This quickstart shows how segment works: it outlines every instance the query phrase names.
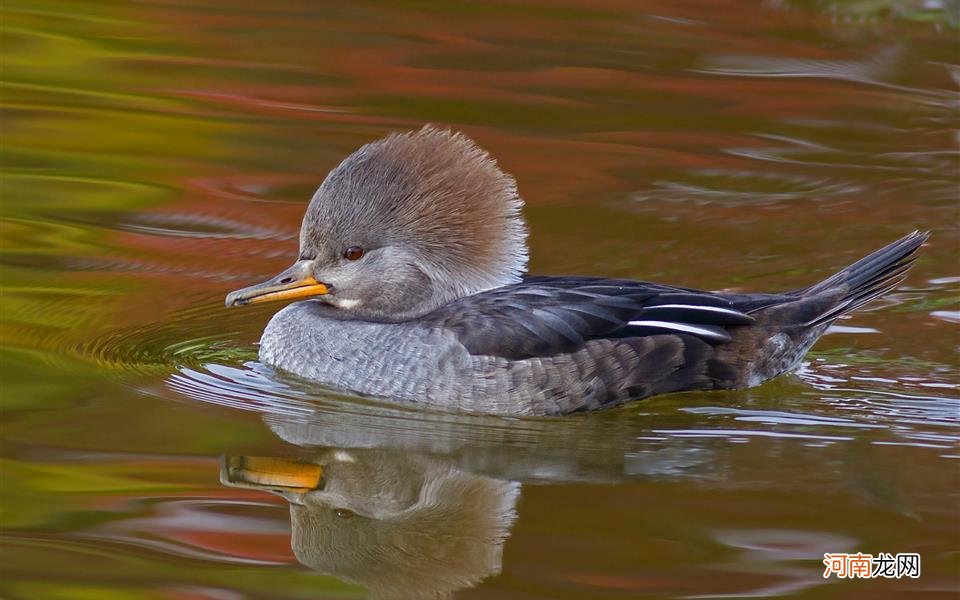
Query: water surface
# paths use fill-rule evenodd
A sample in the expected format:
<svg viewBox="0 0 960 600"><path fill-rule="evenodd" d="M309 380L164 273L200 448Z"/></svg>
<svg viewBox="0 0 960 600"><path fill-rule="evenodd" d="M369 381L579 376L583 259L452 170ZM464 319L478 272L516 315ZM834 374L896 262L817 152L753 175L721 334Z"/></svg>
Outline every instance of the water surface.
<svg viewBox="0 0 960 600"><path fill-rule="evenodd" d="M453 591L456 598L867 597L955 595L960 585L960 408L957 358L960 323L957 6L938 2L627 2L346 4L219 2L70 3L11 1L3 3L2 272L2 596L9 598L308 598L421 597ZM750 391L668 395L608 412L562 419L507 419L430 413L350 398L296 382L256 362L256 341L275 306L224 310L223 294L277 272L294 258L297 228L306 202L327 171L358 145L429 121L463 130L494 154L519 183L531 229L532 271L639 278L701 288L769 291L803 287L915 228L933 230L932 240L901 290L832 328L799 373ZM920 579L853 581L823 580L823 552L920 552ZM305 494L319 471L323 467L323 493Z"/></svg>

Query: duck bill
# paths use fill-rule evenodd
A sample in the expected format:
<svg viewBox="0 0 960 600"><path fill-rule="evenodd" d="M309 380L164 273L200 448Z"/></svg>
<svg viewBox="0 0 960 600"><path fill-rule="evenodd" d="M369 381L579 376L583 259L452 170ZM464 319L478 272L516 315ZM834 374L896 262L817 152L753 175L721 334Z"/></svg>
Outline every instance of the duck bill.
<svg viewBox="0 0 960 600"><path fill-rule="evenodd" d="M327 284L317 281L310 273L310 261L299 261L292 266L268 281L231 292L226 296L225 305L228 307L282 300L288 300L328 294L330 289Z"/></svg>
<svg viewBox="0 0 960 600"><path fill-rule="evenodd" d="M220 476L221 483L231 487L253 489L277 493L289 492L303 493L322 488L324 482L322 466L310 463L299 462L280 458L244 456L224 456Z"/></svg>

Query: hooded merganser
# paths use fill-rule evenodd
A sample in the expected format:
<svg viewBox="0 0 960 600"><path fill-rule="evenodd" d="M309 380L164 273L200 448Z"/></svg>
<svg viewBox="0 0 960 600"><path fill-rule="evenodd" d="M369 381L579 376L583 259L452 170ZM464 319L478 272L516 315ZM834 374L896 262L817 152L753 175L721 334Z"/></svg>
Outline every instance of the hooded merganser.
<svg viewBox="0 0 960 600"><path fill-rule="evenodd" d="M229 293L226 306L312 297L284 308L269 321L260 343L261 361L306 379L355 393L455 410L513 415L554 415L614 406L669 391L748 388L796 368L809 348L837 318L894 289L904 277L929 233L913 232L811 287L783 293L716 293L634 280L526 275L526 228L515 183L488 155L464 135L427 126L419 131L392 135L359 148L329 174L311 200L302 223L299 256L295 264L267 282Z"/></svg>
<svg viewBox="0 0 960 600"><path fill-rule="evenodd" d="M298 561L313 570L366 586L371 598L394 599L448 598L457 589L470 587L501 571L504 542L515 519L521 484L470 472L443 458L385 448L312 448L307 462L271 457L225 456L221 471L221 482L231 487L275 493L290 502L291 547Z"/></svg>

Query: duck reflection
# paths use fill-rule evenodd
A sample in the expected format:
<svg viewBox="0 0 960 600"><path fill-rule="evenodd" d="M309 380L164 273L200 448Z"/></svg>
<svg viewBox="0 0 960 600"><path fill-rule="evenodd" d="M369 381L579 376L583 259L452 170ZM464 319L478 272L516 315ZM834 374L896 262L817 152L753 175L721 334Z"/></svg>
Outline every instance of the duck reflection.
<svg viewBox="0 0 960 600"><path fill-rule="evenodd" d="M298 561L312 569L366 586L374 597L391 598L443 596L500 572L504 541L515 518L520 488L518 483L472 474L430 456L375 449L327 449L316 452L309 463L279 459L238 456L225 458L220 479L227 485L271 491L289 501L292 531L291 546Z"/></svg>
<svg viewBox="0 0 960 600"><path fill-rule="evenodd" d="M844 438L793 431L756 436L746 445L740 439L754 432L747 421L739 427L704 429L696 413L617 411L554 419L518 419L410 411L329 396L322 403L268 401L253 408L275 435L302 450L298 460L234 456L224 459L222 481L228 485L270 491L290 502L293 550L298 561L311 569L366 587L374 598L443 598L499 574L523 487L561 483L636 483L659 492L643 501L656 505L677 488L725 497L728 492L746 489L794 490L799 494L809 494L810 477L784 480L783 472L797 472L827 459L845 462L857 448L868 453L872 448L848 439L845 444L826 444ZM863 487L840 473L826 470L815 480L820 494L856 493L868 501L899 510L897 499L877 495L874 486ZM786 584L807 586L820 579L786 565L778 572ZM726 535L734 528L720 518L704 535ZM791 542L795 535L782 528L765 533ZM701 428L678 428L684 415ZM870 472L887 471L872 456ZM648 487L653 482L671 482L671 486Z"/></svg>
<svg viewBox="0 0 960 600"><path fill-rule="evenodd" d="M292 531L291 546L298 561L311 569L367 587L374 598L444 597L500 572L505 541L515 520L522 484L565 481L614 481L629 475L631 471L647 472L647 460L629 462L625 444L636 436L636 428L625 427L621 420L599 415L581 419L506 420L501 418L419 413L414 419L391 408L366 407L362 410L315 410L303 415L267 413L262 418L278 437L307 451L301 460L246 456L225 456L220 477L225 485L271 492L289 501ZM659 457L656 468L683 463Z"/></svg>

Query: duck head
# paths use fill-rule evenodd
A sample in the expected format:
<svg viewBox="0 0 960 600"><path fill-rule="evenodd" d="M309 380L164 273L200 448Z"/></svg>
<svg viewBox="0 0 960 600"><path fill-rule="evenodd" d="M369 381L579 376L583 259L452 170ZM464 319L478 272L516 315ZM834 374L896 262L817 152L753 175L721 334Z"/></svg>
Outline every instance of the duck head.
<svg viewBox="0 0 960 600"><path fill-rule="evenodd" d="M392 450L315 448L310 462L296 462L279 458L239 456L224 457L220 480L227 486L273 492L290 502L291 546L298 561L314 570L366 586L372 598L445 598L458 589L469 587L501 571L503 547L516 516L516 506L520 492L520 484L467 473L442 460L419 454L403 454Z"/></svg>
<svg viewBox="0 0 960 600"><path fill-rule="evenodd" d="M226 299L227 307L276 300L315 297L357 318L380 321L400 321L421 316L455 299L519 281L527 264L526 228L520 213L522 204L513 178L500 170L493 159L464 135L426 125L419 131L392 135L359 148L331 172L311 199L302 223L298 260L289 268L266 282L229 293Z"/></svg>

